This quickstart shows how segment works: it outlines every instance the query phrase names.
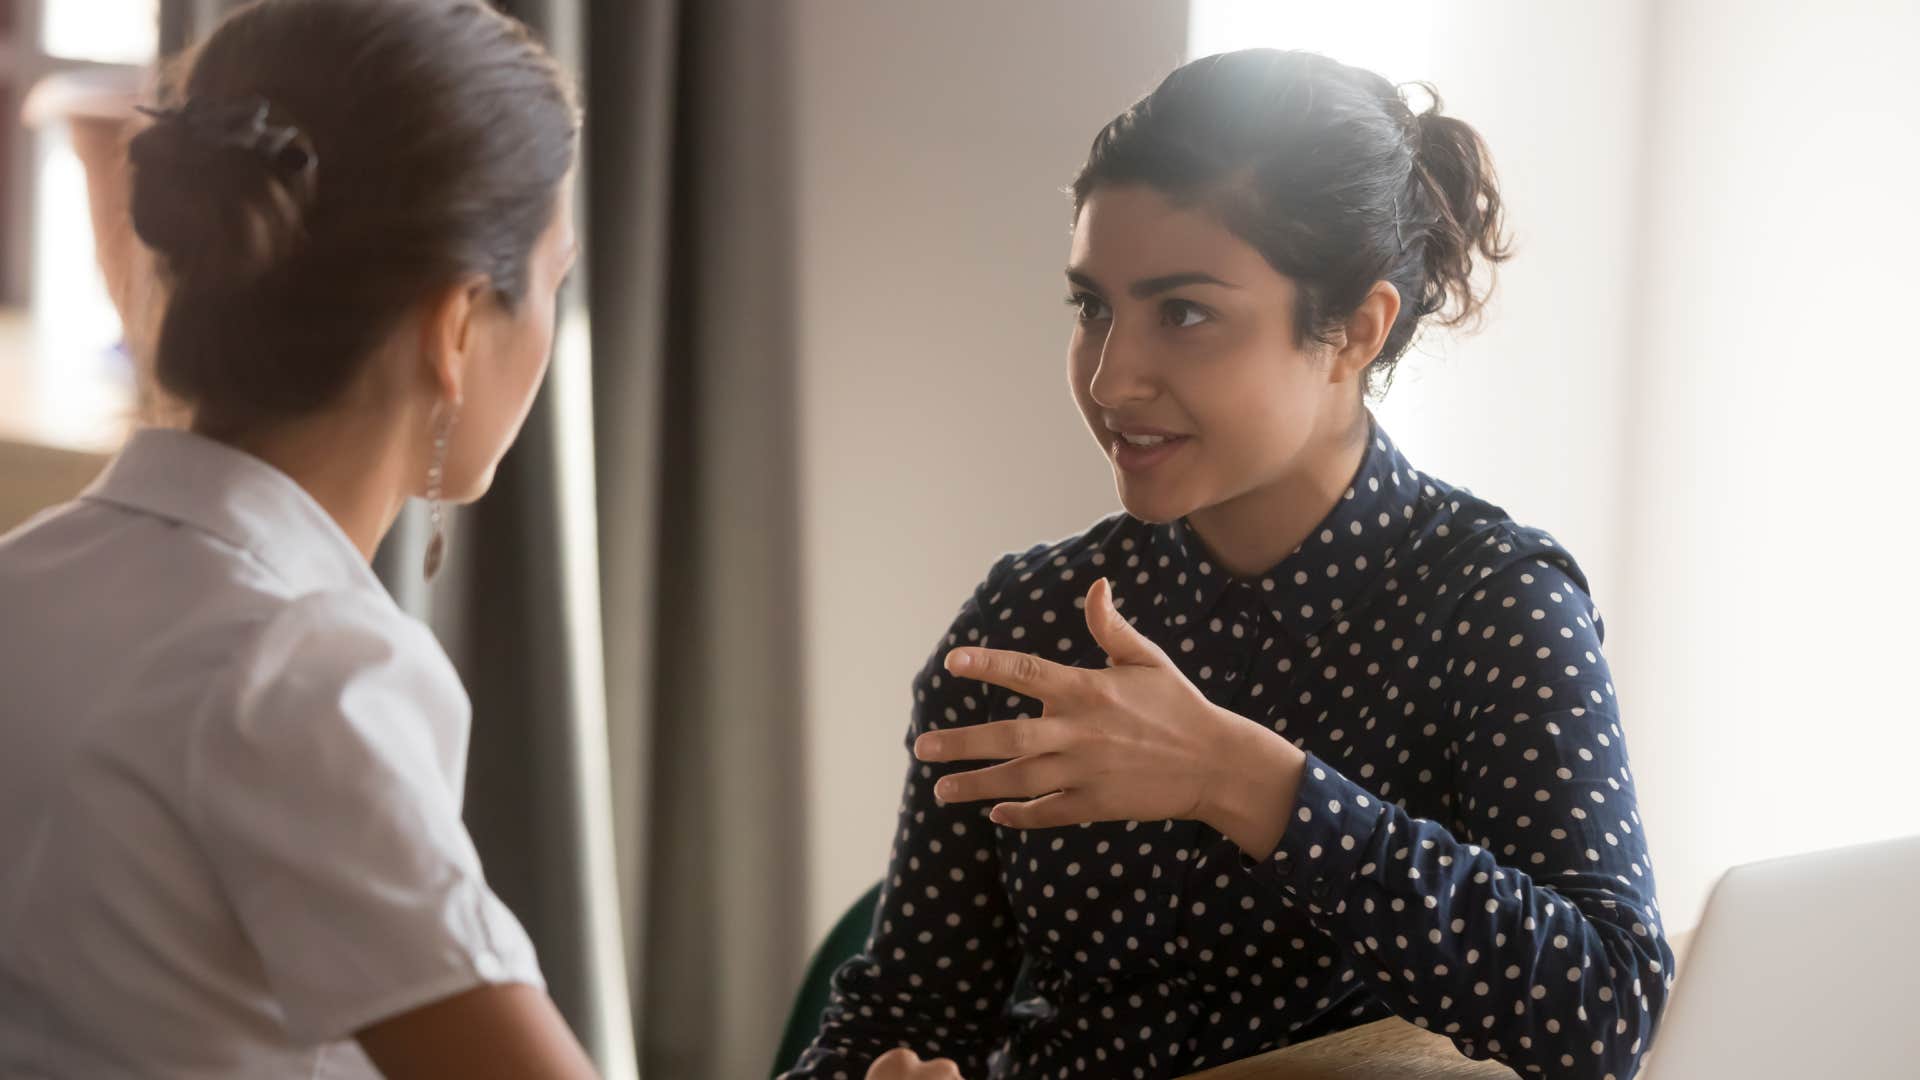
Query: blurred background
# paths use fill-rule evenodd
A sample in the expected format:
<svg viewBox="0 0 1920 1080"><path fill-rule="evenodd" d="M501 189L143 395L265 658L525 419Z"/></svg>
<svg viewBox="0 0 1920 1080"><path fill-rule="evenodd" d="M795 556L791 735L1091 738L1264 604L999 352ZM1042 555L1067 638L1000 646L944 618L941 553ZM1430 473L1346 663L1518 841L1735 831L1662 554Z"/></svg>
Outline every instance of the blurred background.
<svg viewBox="0 0 1920 1080"><path fill-rule="evenodd" d="M431 594L393 577L401 598L434 622L473 686L478 713L469 816L496 884L536 933L562 1005L613 1076L731 1077L763 1073L811 945L883 871L902 776L909 680L998 553L1075 532L1117 506L1108 472L1065 391L1067 184L1099 127L1186 58L1253 45L1314 49L1401 81L1426 80L1492 145L1518 246L1479 334L1427 338L1376 410L1412 461L1554 532L1585 565L1601 606L1669 925L1691 927L1718 872L1738 862L1920 831L1916 550L1914 268L1920 248L1920 100L1911 75L1920 11L1915 0L1645 0L1544 4L1513 0L968 0L554 0L514 4L586 78L588 277L572 298L551 386L497 490L455 537L465 569ZM110 252L112 178L85 168L93 115L122 107L160 57L212 23L214 0L11 0L0 11L0 106L12 115L0 156L0 528L79 489L138 411L138 335L108 286L139 258Z"/></svg>

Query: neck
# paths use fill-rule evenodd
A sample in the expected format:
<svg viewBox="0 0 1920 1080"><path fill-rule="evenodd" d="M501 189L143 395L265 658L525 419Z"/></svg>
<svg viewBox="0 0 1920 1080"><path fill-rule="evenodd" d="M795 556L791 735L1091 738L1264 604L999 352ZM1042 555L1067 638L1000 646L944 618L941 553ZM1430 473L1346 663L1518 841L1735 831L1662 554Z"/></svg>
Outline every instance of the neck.
<svg viewBox="0 0 1920 1080"><path fill-rule="evenodd" d="M1366 409L1361 409L1326 436L1318 439L1293 470L1277 481L1189 515L1189 522L1218 564L1237 577L1255 577L1274 567L1299 547L1340 501L1365 457L1372 426Z"/></svg>
<svg viewBox="0 0 1920 1080"><path fill-rule="evenodd" d="M404 435L411 426L343 408L331 413L240 435L215 434L195 424L195 430L262 459L294 480L330 515L369 563L424 472Z"/></svg>

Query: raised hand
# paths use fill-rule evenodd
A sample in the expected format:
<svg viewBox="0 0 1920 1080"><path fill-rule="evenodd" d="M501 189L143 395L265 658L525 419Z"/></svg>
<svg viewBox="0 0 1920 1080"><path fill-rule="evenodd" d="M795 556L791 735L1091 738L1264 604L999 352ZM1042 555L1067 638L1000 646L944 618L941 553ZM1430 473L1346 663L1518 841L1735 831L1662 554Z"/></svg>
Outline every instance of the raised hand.
<svg viewBox="0 0 1920 1080"><path fill-rule="evenodd" d="M1111 659L1107 670L1070 667L1024 653L964 646L948 654L947 669L957 677L982 680L1044 703L1041 716L923 734L915 743L915 756L926 762L997 761L1001 763L944 777L934 794L945 802L997 801L989 816L999 825L1034 830L1098 821L1184 819L1207 822L1258 858L1278 843L1306 755L1269 729L1210 703L1159 647L1126 622L1114 606L1110 584L1102 578L1088 592L1085 615L1091 633Z"/></svg>

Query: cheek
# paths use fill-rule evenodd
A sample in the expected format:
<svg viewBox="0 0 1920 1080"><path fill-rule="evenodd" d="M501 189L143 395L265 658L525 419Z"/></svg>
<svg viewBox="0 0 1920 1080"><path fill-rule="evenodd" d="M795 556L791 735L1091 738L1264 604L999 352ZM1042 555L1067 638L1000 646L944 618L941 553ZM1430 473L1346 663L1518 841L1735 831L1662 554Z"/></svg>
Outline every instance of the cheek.
<svg viewBox="0 0 1920 1080"><path fill-rule="evenodd" d="M518 321L518 339L515 344L515 362L520 368L544 369L551 350L556 324L556 303L549 297L536 302L530 299L523 318Z"/></svg>
<svg viewBox="0 0 1920 1080"><path fill-rule="evenodd" d="M525 415L550 365L555 327L555 312L552 302L536 303L530 300L513 323L500 358L500 412L508 422L515 423Z"/></svg>
<svg viewBox="0 0 1920 1080"><path fill-rule="evenodd" d="M484 383L476 382L462 422L465 437L461 448L473 471L488 471L506 451L523 423L548 366L554 321L551 303L537 308L530 303L509 322L500 326L496 346L486 358Z"/></svg>
<svg viewBox="0 0 1920 1080"><path fill-rule="evenodd" d="M1271 464L1276 457L1285 457L1306 439L1318 407L1309 356L1266 349L1249 349L1195 371L1182 392L1183 401L1205 431L1209 443L1243 464Z"/></svg>

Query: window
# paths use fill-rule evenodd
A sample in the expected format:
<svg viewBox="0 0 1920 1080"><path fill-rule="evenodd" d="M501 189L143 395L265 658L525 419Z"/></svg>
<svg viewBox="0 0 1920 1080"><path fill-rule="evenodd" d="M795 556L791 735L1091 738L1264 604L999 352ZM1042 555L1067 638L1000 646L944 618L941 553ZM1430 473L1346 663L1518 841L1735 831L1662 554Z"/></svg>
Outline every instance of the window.
<svg viewBox="0 0 1920 1080"><path fill-rule="evenodd" d="M0 318L8 353L0 359L15 412L27 414L35 431L75 431L88 438L107 416L123 411L130 394L130 369L119 348L121 327L95 258L86 173L75 150L72 127L62 119L70 104L134 88L158 53L159 0L6 0L0 16L0 104L9 114L0 156L0 245ZM20 115L29 93L52 77L60 80L60 94L39 94L32 123Z"/></svg>
<svg viewBox="0 0 1920 1080"><path fill-rule="evenodd" d="M41 42L46 55L63 59L100 63L141 65L150 62L156 54L158 41L158 21L157 0L91 0L83 4L42 2Z"/></svg>

